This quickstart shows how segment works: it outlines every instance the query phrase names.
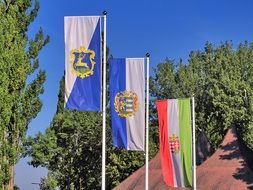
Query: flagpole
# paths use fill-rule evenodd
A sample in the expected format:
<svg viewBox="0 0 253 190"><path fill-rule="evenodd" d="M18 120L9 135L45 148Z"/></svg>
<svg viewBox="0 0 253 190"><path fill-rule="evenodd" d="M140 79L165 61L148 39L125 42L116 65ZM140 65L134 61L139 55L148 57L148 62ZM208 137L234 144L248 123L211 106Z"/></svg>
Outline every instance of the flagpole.
<svg viewBox="0 0 253 190"><path fill-rule="evenodd" d="M193 153L192 152L193 157L193 164L192 168L193 172L193 190L196 190L196 151L195 136L195 101L194 96L193 94L192 101L192 132L193 130L192 135L192 143L193 149L192 147Z"/></svg>
<svg viewBox="0 0 253 190"><path fill-rule="evenodd" d="M146 162L145 167L145 190L148 190L149 173L149 60L150 54L148 53L146 53L147 74L146 88L146 144L145 142L146 146L145 155L146 156L145 161Z"/></svg>
<svg viewBox="0 0 253 190"><path fill-rule="evenodd" d="M106 169L106 18L107 12L105 11L103 12L104 22L104 33L103 54L103 102L102 115L103 119L102 128L102 185L101 189L104 190L106 189L106 183L105 179Z"/></svg>

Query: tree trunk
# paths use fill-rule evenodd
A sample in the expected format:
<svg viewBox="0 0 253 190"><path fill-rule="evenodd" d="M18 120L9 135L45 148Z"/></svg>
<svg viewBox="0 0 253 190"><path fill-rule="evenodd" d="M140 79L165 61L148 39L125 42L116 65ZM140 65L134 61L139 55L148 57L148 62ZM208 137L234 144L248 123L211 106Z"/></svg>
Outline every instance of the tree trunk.
<svg viewBox="0 0 253 190"><path fill-rule="evenodd" d="M10 171L11 177L9 183L9 188L7 189L12 190L14 189L14 166L11 166Z"/></svg>

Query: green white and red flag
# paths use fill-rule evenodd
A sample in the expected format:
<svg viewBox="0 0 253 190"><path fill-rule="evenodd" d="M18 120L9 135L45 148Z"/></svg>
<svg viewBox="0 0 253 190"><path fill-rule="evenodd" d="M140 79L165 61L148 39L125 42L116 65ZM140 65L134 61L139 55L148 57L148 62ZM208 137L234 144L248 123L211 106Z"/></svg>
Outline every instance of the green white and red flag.
<svg viewBox="0 0 253 190"><path fill-rule="evenodd" d="M191 121L191 112L190 99L169 99L167 100L159 100L156 102L158 113L159 128L160 146L160 152L162 167L162 172L164 181L168 186L177 187L192 187L192 144Z"/></svg>

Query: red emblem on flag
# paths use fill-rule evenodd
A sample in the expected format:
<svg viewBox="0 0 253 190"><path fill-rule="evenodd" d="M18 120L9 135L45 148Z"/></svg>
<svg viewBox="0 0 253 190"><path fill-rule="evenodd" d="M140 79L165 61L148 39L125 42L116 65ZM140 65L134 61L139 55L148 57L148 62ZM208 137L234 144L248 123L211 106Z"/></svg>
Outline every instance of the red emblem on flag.
<svg viewBox="0 0 253 190"><path fill-rule="evenodd" d="M176 134L173 134L173 135L169 137L169 143L170 151L173 153L178 153L180 149L180 144L178 135L177 137Z"/></svg>

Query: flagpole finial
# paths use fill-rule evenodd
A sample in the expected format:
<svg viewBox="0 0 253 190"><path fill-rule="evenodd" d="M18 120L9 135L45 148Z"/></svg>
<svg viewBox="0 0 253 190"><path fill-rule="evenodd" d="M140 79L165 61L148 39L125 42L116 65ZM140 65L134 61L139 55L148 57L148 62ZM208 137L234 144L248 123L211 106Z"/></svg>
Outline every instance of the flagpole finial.
<svg viewBox="0 0 253 190"><path fill-rule="evenodd" d="M103 15L107 15L107 11L103 11Z"/></svg>
<svg viewBox="0 0 253 190"><path fill-rule="evenodd" d="M146 53L146 57L150 57L150 54L148 53Z"/></svg>

